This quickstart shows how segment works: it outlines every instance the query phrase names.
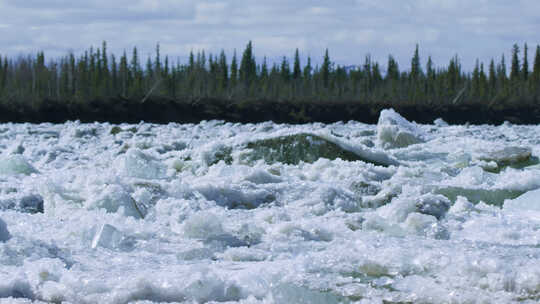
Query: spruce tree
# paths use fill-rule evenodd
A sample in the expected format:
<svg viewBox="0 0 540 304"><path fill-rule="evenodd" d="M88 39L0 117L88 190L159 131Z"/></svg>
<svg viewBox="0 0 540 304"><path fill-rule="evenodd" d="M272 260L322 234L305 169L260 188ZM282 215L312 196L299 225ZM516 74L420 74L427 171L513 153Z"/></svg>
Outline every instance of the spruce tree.
<svg viewBox="0 0 540 304"><path fill-rule="evenodd" d="M432 93L434 89L433 90L435 79L435 72L433 66L433 62L431 56L429 56L428 59L426 69L427 78L425 82L425 92L426 94L430 94Z"/></svg>
<svg viewBox="0 0 540 304"><path fill-rule="evenodd" d="M516 44L513 45L512 54L512 59L511 66L510 79L513 83L517 83L521 77L520 73L519 52L519 46Z"/></svg>
<svg viewBox="0 0 540 304"><path fill-rule="evenodd" d="M282 80L287 83L290 79L291 78L291 74L289 62L285 56L283 56L280 67L280 71Z"/></svg>
<svg viewBox="0 0 540 304"><path fill-rule="evenodd" d="M102 62L101 49L97 47L95 56L96 60L96 88L97 90L98 86L103 79L103 71Z"/></svg>
<svg viewBox="0 0 540 304"><path fill-rule="evenodd" d="M321 71L323 82L323 84L324 88L328 88L329 84L330 75L331 63L328 50L327 48L325 51L324 59L323 57L323 63L321 67Z"/></svg>
<svg viewBox="0 0 540 304"><path fill-rule="evenodd" d="M98 96L103 97L104 95L103 89L104 79L104 71L102 58L101 54L101 50L100 48L96 48L96 52L95 56L96 60L96 73L94 76L94 86L95 94Z"/></svg>
<svg viewBox="0 0 540 304"><path fill-rule="evenodd" d="M263 56L263 61L258 72L259 77L258 82L259 94L258 98L263 99L267 98L268 91L269 87L269 72L267 60L266 56Z"/></svg>
<svg viewBox="0 0 540 304"><path fill-rule="evenodd" d="M218 65L212 53L210 53L208 57L208 61L209 71L208 69L209 78L208 82L209 84L208 89L209 87L209 94L210 96L214 96L216 92L217 86ZM166 75L168 74L164 72L165 76Z"/></svg>
<svg viewBox="0 0 540 304"><path fill-rule="evenodd" d="M135 86L137 86L140 85L138 77L141 69L140 64L137 47L133 47L132 54L130 64L130 68L128 71L128 76L127 78L129 87L130 87L134 86L134 91L138 91L139 88Z"/></svg>
<svg viewBox="0 0 540 304"><path fill-rule="evenodd" d="M533 90L540 90L540 45L537 45L534 62L532 76L532 84Z"/></svg>
<svg viewBox="0 0 540 304"><path fill-rule="evenodd" d="M165 57L165 60L163 66L163 73L166 78L169 74L169 58L167 54Z"/></svg>
<svg viewBox="0 0 540 304"><path fill-rule="evenodd" d="M399 70L398 63L397 63L392 55L389 55L388 58L387 69L386 78L391 80L395 80L399 79Z"/></svg>
<svg viewBox="0 0 540 304"><path fill-rule="evenodd" d="M161 75L162 65L161 67L160 49L160 45L158 42L156 45L156 50L155 48L156 55L153 68L155 72L156 77L158 77L158 79Z"/></svg>
<svg viewBox="0 0 540 304"><path fill-rule="evenodd" d="M202 51L198 52L197 57L197 65L196 63L198 76L197 78L198 92L199 95L204 95L206 98L207 92L207 87L208 89L207 83L208 83L206 67L206 55L204 49Z"/></svg>
<svg viewBox="0 0 540 304"><path fill-rule="evenodd" d="M238 66L237 59L236 50L234 50L233 56L230 68L231 69L231 73L230 78L231 88L234 88L236 85L238 78Z"/></svg>
<svg viewBox="0 0 540 304"><path fill-rule="evenodd" d="M523 61L522 70L522 78L525 82L528 80L529 74L528 54L528 47L526 43L525 42L524 47Z"/></svg>
<svg viewBox="0 0 540 304"><path fill-rule="evenodd" d="M133 94L138 95L136 96L142 95L142 81L143 81L142 77L143 77L142 73L141 64L138 56L138 52L136 47L134 47L132 56L131 61L131 75L129 84Z"/></svg>
<svg viewBox="0 0 540 304"><path fill-rule="evenodd" d="M296 48L294 60L293 69L293 79L297 80L301 78L302 74L301 75L301 70L300 61L299 52L298 48Z"/></svg>
<svg viewBox="0 0 540 304"><path fill-rule="evenodd" d="M540 45L538 45L536 49L535 58L533 68L533 73L535 76L540 78Z"/></svg>
<svg viewBox="0 0 540 304"><path fill-rule="evenodd" d="M102 59L101 58L102 72L102 90L104 95L108 95L110 90L110 75L108 59L107 52L107 45L106 41L102 41L102 49L101 53Z"/></svg>
<svg viewBox="0 0 540 304"><path fill-rule="evenodd" d="M224 50L221 50L221 52L219 58L219 69L220 73L219 80L219 86L221 90L225 90L227 88L228 84L228 76L229 78L228 72L228 68L226 56Z"/></svg>
<svg viewBox="0 0 540 304"><path fill-rule="evenodd" d="M490 96L494 96L496 91L497 85L497 78L496 73L494 60L492 58L489 65L489 77L488 75L489 88Z"/></svg>
<svg viewBox="0 0 540 304"><path fill-rule="evenodd" d="M106 41L103 41L102 44L102 51L101 49L102 60L101 58L102 64L103 74L106 75L108 75L109 71L109 67L107 53L107 45Z"/></svg>
<svg viewBox="0 0 540 304"><path fill-rule="evenodd" d="M460 66L458 58L456 54L450 61L447 71L447 92L449 96L449 97L453 98L457 92L456 92L459 80L460 70Z"/></svg>
<svg viewBox="0 0 540 304"><path fill-rule="evenodd" d="M45 62L45 57L43 52L38 52L37 57L37 64L35 80L34 79L35 85L35 92L36 90L38 96L40 97L44 97L45 95L45 84L47 81Z"/></svg>
<svg viewBox="0 0 540 304"><path fill-rule="evenodd" d="M426 69L426 71L428 78L432 78L434 76L434 72L432 59L430 55L428 58Z"/></svg>
<svg viewBox="0 0 540 304"><path fill-rule="evenodd" d="M0 97L2 96L3 90L5 86L5 81L6 75L4 74L3 59L1 55L0 56Z"/></svg>
<svg viewBox="0 0 540 304"><path fill-rule="evenodd" d="M76 66L76 62L74 54L71 51L69 55L70 82L70 86L71 94L72 96L76 94L77 86Z"/></svg>
<svg viewBox="0 0 540 304"><path fill-rule="evenodd" d="M388 94L390 95L390 99L393 100L397 99L399 94L398 92L398 88L399 84L398 82L400 75L399 68L398 64L392 55L389 55L388 58L387 68L386 79L389 83L387 87L389 91Z"/></svg>
<svg viewBox="0 0 540 304"><path fill-rule="evenodd" d="M64 99L68 96L69 92L69 69L68 67L69 61L68 57L65 57L60 60L60 85L59 92L61 97L60 98Z"/></svg>
<svg viewBox="0 0 540 304"><path fill-rule="evenodd" d="M93 49L92 46L89 53L90 55L90 68L89 66L90 73L89 84L90 90L90 94L91 98L95 98L95 97L97 93L96 87L97 89L98 73L98 69L96 59L96 54Z"/></svg>
<svg viewBox="0 0 540 304"><path fill-rule="evenodd" d="M151 81L151 80L154 76L154 71L152 61L149 55L147 58L147 59L145 71L146 72L147 80ZM151 86L151 84L146 84L149 85Z"/></svg>
<svg viewBox="0 0 540 304"><path fill-rule="evenodd" d="M114 54L112 54L111 57L111 80L112 78L111 84L111 88L113 93L119 92L118 91L118 70L117 65L116 58Z"/></svg>
<svg viewBox="0 0 540 304"><path fill-rule="evenodd" d="M364 76L364 90L366 94L371 92L372 88L372 66L371 57L368 53L365 57L363 68Z"/></svg>
<svg viewBox="0 0 540 304"><path fill-rule="evenodd" d="M505 56L503 53L501 57L501 62L499 63L498 70L499 79L503 80L504 82L507 78L507 68L506 63Z"/></svg>
<svg viewBox="0 0 540 304"><path fill-rule="evenodd" d="M503 53L501 57L501 60L497 67L498 89L499 94L503 99L507 97L508 93L509 84L508 77L507 69L506 60L504 53Z"/></svg>
<svg viewBox="0 0 540 304"><path fill-rule="evenodd" d="M7 84L8 70L9 66L8 59L7 57L4 57L3 72L4 77L2 81L3 83L4 88L5 88Z"/></svg>
<svg viewBox="0 0 540 304"><path fill-rule="evenodd" d="M252 48L252 43L253 42L249 41L243 53L240 65L239 75L240 81L246 86L246 90L250 86L252 82L256 77L256 64Z"/></svg>
<svg viewBox="0 0 540 304"><path fill-rule="evenodd" d="M85 53L81 57L78 64L78 68L80 76L79 75L80 81L79 85L80 91L80 96L81 100L88 97L89 93L89 58L88 51L83 52Z"/></svg>
<svg viewBox="0 0 540 304"><path fill-rule="evenodd" d="M136 47L134 47L132 53L132 55L130 65L130 69L132 73L137 73L139 68L139 63L138 52ZM125 52L124 55L125 57Z"/></svg>
<svg viewBox="0 0 540 304"><path fill-rule="evenodd" d="M199 61L198 67L201 71L206 69L206 62L207 64L206 56L204 48L200 53L200 56L198 56L198 63Z"/></svg>
<svg viewBox="0 0 540 304"><path fill-rule="evenodd" d="M192 74L195 70L195 60L193 50L191 50L189 55L188 72L189 74ZM191 76L193 75L189 75Z"/></svg>
<svg viewBox="0 0 540 304"><path fill-rule="evenodd" d="M280 88L279 84L280 78L280 74L279 67L277 63L274 63L270 71L269 76L269 97L272 98L279 98L279 88Z"/></svg>
<svg viewBox="0 0 540 304"><path fill-rule="evenodd" d="M422 100L422 85L421 80L422 72L421 68L419 52L419 47L416 43L415 51L412 59L411 60L410 84L409 91L409 96L410 101L415 102Z"/></svg>
<svg viewBox="0 0 540 304"><path fill-rule="evenodd" d="M120 59L119 72L119 77L120 95L124 96L124 98L127 94L128 85L129 81L129 70L128 66L127 59L126 51L124 50L123 54Z"/></svg>
<svg viewBox="0 0 540 304"><path fill-rule="evenodd" d="M267 63L267 60L266 55L263 59L263 62L261 68L261 74L260 72L261 78L262 80L266 80L268 78L269 74Z"/></svg>
<svg viewBox="0 0 540 304"><path fill-rule="evenodd" d="M311 78L312 68L311 64L311 60L310 56L308 56L306 66L304 68L303 73L303 77L306 81L307 80Z"/></svg>
<svg viewBox="0 0 540 304"><path fill-rule="evenodd" d="M421 73L421 68L419 52L419 47L417 43L416 45L415 51L411 62L411 79L413 79L415 81L420 77Z"/></svg>
<svg viewBox="0 0 540 304"><path fill-rule="evenodd" d="M373 86L374 88L378 86L382 81L382 76L380 70L379 64L376 61L375 64L372 65L372 72ZM340 79L344 80L345 76Z"/></svg>
<svg viewBox="0 0 540 304"><path fill-rule="evenodd" d="M475 67L474 68L472 78L472 87L471 92L472 90L472 96L476 98L479 96L480 86L480 70L479 61L480 60L476 59Z"/></svg>

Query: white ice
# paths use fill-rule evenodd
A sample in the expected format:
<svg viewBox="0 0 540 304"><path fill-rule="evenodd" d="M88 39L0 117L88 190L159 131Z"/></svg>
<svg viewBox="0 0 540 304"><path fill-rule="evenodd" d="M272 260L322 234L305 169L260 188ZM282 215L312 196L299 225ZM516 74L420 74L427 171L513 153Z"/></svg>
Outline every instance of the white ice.
<svg viewBox="0 0 540 304"><path fill-rule="evenodd" d="M0 242L4 242L8 241L11 237L11 236L8 230L7 225L0 217Z"/></svg>
<svg viewBox="0 0 540 304"><path fill-rule="evenodd" d="M5 124L0 126L0 303L160 303L164 302L197 303L537 303L540 298L540 168L537 158L540 153L540 127L511 125L451 126L440 119L430 126L410 122L392 110L383 111L378 126L351 121L328 124L291 125L270 123L248 124L206 121L196 124L123 124L114 129L112 124L68 122L64 124ZM292 164L251 158L250 143L302 134L328 145L330 158L317 158ZM278 160L291 151L306 154L303 147L275 146L271 152ZM346 161L336 156L352 153L362 160Z"/></svg>
<svg viewBox="0 0 540 304"><path fill-rule="evenodd" d="M392 109L389 109L381 111L377 126L377 135L380 145L385 148L401 148L418 143L423 142L421 129L417 127L417 125L408 121Z"/></svg>

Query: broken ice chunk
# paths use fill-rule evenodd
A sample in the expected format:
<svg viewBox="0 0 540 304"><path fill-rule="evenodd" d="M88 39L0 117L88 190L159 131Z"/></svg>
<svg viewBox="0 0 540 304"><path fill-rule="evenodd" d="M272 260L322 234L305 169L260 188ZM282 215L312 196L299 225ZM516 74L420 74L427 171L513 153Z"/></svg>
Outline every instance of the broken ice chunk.
<svg viewBox="0 0 540 304"><path fill-rule="evenodd" d="M508 166L515 168L521 168L538 163L538 159L532 156L532 149L528 147L506 147L502 149L494 151L478 158L489 163L493 161L497 165L494 171L498 168L502 168Z"/></svg>
<svg viewBox="0 0 540 304"><path fill-rule="evenodd" d="M193 215L185 221L184 231L185 235L191 238L201 239L205 239L218 236L224 233L221 220L215 215L211 213L205 212L201 212Z"/></svg>
<svg viewBox="0 0 540 304"><path fill-rule="evenodd" d="M20 174L29 175L33 173L39 173L22 155L16 155L11 155L0 159L0 175L16 175Z"/></svg>
<svg viewBox="0 0 540 304"><path fill-rule="evenodd" d="M86 201L85 205L87 209L103 208L110 213L117 213L122 214L125 216L131 216L135 218L144 218L143 209L139 205L122 186L114 184L103 187L98 195Z"/></svg>
<svg viewBox="0 0 540 304"><path fill-rule="evenodd" d="M414 212L409 214L404 224L405 227L408 231L418 235L423 235L428 237L432 237L436 239L449 239L450 236L448 231L445 227L440 224L434 216Z"/></svg>
<svg viewBox="0 0 540 304"><path fill-rule="evenodd" d="M420 197L416 204L416 208L419 213L433 216L438 219L441 219L446 213L449 210L451 203L449 199L442 195L427 194Z"/></svg>
<svg viewBox="0 0 540 304"><path fill-rule="evenodd" d="M11 236L7 228L7 224L0 218L0 242L4 242L9 240L11 237Z"/></svg>
<svg viewBox="0 0 540 304"><path fill-rule="evenodd" d="M155 159L151 156L144 153L138 149L129 149L125 155L119 157L120 159L118 164L120 173L126 176L137 178L146 179L160 179L166 177L166 166L161 163Z"/></svg>
<svg viewBox="0 0 540 304"><path fill-rule="evenodd" d="M103 224L97 231L92 241L91 247L94 249L98 247L102 247L110 249L113 249L119 246L122 240L123 236L121 232L117 230L114 226L107 224Z"/></svg>
<svg viewBox="0 0 540 304"><path fill-rule="evenodd" d="M44 211L44 202L43 198L39 195L29 195L21 198L19 202L19 209L23 211L23 212L34 213L43 213Z"/></svg>
<svg viewBox="0 0 540 304"><path fill-rule="evenodd" d="M527 211L540 211L540 188L535 190L526 192L526 193L514 199L509 200L505 200L503 208L506 210Z"/></svg>
<svg viewBox="0 0 540 304"><path fill-rule="evenodd" d="M386 109L381 111L377 126L377 137L380 145L384 148L400 148L419 143L424 142L420 130L417 125L408 121L392 109Z"/></svg>

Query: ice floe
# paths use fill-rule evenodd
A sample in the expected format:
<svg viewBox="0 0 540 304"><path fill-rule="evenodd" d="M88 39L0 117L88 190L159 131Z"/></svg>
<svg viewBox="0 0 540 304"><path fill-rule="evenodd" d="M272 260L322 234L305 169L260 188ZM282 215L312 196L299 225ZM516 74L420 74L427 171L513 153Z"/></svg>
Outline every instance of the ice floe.
<svg viewBox="0 0 540 304"><path fill-rule="evenodd" d="M420 143L424 141L422 137L422 131L417 126L417 125L408 121L392 109L387 109L381 111L377 126L377 137L380 145L384 148L399 148L406 147L410 145Z"/></svg>
<svg viewBox="0 0 540 304"><path fill-rule="evenodd" d="M121 124L68 122L64 124L4 124L0 128L0 303L152 303L169 302L192 303L467 303L536 303L540 294L540 214L540 166L536 163L540 150L540 127L505 124L500 126L449 125L440 119L428 126L411 122L392 110L384 110L377 126L352 121L323 124L292 125L271 123L241 124L207 120L196 124Z"/></svg>

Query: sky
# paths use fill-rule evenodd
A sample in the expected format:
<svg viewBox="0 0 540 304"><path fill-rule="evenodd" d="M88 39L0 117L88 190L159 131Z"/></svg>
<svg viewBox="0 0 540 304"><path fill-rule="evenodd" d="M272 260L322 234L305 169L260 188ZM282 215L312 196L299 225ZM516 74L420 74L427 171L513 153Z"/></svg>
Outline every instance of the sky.
<svg viewBox="0 0 540 304"><path fill-rule="evenodd" d="M333 1L303 0L89 0L82 1L70 0L0 0L0 54L10 56L27 55L42 50L49 59L72 52L79 54L91 46L100 46L102 41L107 41L109 51L118 54L126 50L130 53L133 46L137 46L144 59L153 54L156 44L160 44L161 54L185 62L190 51L204 50L216 54L223 48L230 57L235 49L240 56L248 41L252 41L255 55L259 61L266 55L271 62L279 61L282 56L293 57L295 48L299 49L304 63L307 56L311 56L314 63L320 63L327 47L332 61L342 65L361 65L367 53L384 67L390 53L394 56L402 69L408 69L416 43L419 47L423 66L430 55L436 66L446 65L452 56L458 54L465 69L472 69L477 58L487 63L492 57L499 61L502 52L509 58L513 43L529 44L529 62L533 60L534 51L540 42L540 0L337 0Z"/></svg>

